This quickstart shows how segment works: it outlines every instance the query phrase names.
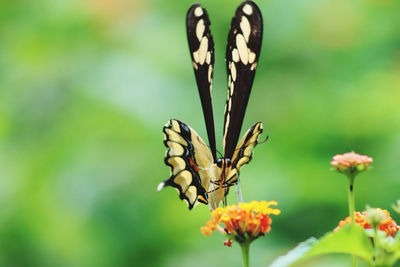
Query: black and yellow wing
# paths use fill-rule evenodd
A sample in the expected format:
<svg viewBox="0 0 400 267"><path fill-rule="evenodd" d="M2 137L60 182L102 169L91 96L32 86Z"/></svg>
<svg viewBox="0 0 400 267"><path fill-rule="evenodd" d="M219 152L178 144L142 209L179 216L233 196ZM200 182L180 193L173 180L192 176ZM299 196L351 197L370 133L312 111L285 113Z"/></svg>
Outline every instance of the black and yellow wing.
<svg viewBox="0 0 400 267"><path fill-rule="evenodd" d="M231 162L232 166L228 177L225 182L228 187L236 183L237 183L238 175L240 171L241 167L249 163L252 158L254 147L259 143L258 138L263 131L263 127L261 122L257 122L246 132L238 144L233 154Z"/></svg>
<svg viewBox="0 0 400 267"><path fill-rule="evenodd" d="M210 148L215 162L216 158L216 147L214 121L213 117L212 98L211 92L212 90L212 83L214 63L214 42L210 30L210 21L206 10L198 4L193 4L188 10L186 19L187 37L194 71L200 97L207 131Z"/></svg>
<svg viewBox="0 0 400 267"><path fill-rule="evenodd" d="M263 28L261 12L255 3L251 1L244 1L237 9L231 23L231 28L228 36L226 52L226 64L228 75L228 95L225 107L224 132L223 142L224 152L224 157L228 159L232 159L239 137L247 105L253 82L261 48Z"/></svg>
<svg viewBox="0 0 400 267"><path fill-rule="evenodd" d="M209 149L202 139L194 130L184 123L178 120L171 120L163 127L163 132L165 136L164 143L167 148L165 159L165 164L169 166L171 170L171 177L158 185L158 191L167 186L172 186L178 190L180 199L185 200L191 210L196 204L201 203L208 204L207 190L213 175L213 157Z"/></svg>

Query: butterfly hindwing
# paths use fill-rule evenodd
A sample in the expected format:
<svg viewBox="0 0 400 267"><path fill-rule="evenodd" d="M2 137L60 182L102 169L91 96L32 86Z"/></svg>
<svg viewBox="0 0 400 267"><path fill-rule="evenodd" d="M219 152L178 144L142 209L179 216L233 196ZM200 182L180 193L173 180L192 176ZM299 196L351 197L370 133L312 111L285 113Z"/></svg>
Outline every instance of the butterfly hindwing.
<svg viewBox="0 0 400 267"><path fill-rule="evenodd" d="M241 167L249 163L252 158L253 150L258 143L258 139L259 135L263 132L263 127L261 122L257 122L246 132L240 141L237 145L232 158L232 168L230 172L229 176L225 182L229 185L235 184L237 181L237 175L240 171Z"/></svg>
<svg viewBox="0 0 400 267"><path fill-rule="evenodd" d="M211 92L212 88L212 82L214 62L214 42L210 30L210 21L206 10L198 4L194 4L188 10L186 19L187 35L192 62L200 97L208 135L209 143L214 160L216 160L216 147L214 121L213 117L212 100Z"/></svg>
<svg viewBox="0 0 400 267"><path fill-rule="evenodd" d="M167 148L165 159L165 163L171 168L171 177L159 185L158 190L166 186L172 186L178 190L180 198L186 200L190 210L199 202L208 204L207 197L207 192L210 180L213 163L213 158L211 153L204 141L200 138L196 132L184 123L178 120L171 120L164 126L163 131L165 136L164 143Z"/></svg>
<svg viewBox="0 0 400 267"><path fill-rule="evenodd" d="M261 47L263 29L261 12L255 3L251 1L244 1L237 9L234 17L232 18L231 27L228 37L226 53L226 63L228 75L228 95L225 109L224 132L223 144L224 148L224 154L225 158L232 158L240 133L246 108L251 90L257 65Z"/></svg>

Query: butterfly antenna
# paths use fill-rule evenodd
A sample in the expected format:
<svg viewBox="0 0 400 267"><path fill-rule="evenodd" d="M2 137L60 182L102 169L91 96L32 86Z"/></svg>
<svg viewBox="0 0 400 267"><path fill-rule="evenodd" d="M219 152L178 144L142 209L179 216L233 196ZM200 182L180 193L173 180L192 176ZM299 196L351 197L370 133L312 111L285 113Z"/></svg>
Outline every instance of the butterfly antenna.
<svg viewBox="0 0 400 267"><path fill-rule="evenodd" d="M217 153L220 158L224 157L223 156L222 153L218 150L216 150Z"/></svg>

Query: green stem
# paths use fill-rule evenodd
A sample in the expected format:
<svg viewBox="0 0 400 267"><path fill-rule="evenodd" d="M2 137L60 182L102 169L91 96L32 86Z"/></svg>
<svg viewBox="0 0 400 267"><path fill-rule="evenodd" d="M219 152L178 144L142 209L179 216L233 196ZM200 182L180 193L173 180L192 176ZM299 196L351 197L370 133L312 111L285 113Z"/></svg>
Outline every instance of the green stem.
<svg viewBox="0 0 400 267"><path fill-rule="evenodd" d="M351 174L349 174L348 177L349 181L348 196L348 203L349 215L351 219L351 224L354 225L355 223L354 210L355 212L355 206L354 187L354 181L355 175ZM353 255L352 258L352 267L356 267L357 265L357 261L356 256Z"/></svg>
<svg viewBox="0 0 400 267"><path fill-rule="evenodd" d="M355 222L354 218L355 204L354 189L353 185L354 179L354 177L349 176L349 180L348 197L348 203L349 215L351 219L352 224L356 223Z"/></svg>
<svg viewBox="0 0 400 267"><path fill-rule="evenodd" d="M250 242L246 241L244 243L240 243L241 248L242 252L243 263L243 267L249 267L249 250Z"/></svg>

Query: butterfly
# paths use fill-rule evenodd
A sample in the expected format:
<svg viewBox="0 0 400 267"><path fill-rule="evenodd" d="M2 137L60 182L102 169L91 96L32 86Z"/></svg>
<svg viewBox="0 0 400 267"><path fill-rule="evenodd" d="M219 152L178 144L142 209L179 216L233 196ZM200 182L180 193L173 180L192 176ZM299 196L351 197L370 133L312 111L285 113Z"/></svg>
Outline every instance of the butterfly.
<svg viewBox="0 0 400 267"><path fill-rule="evenodd" d="M178 190L180 199L185 200L190 210L199 203L209 204L211 210L216 209L222 200L226 204L226 197L230 187L238 183L240 169L251 160L254 147L259 143L258 138L263 130L262 123L258 122L250 127L239 142L238 141L261 49L263 26L261 13L257 5L251 1L245 1L238 6L232 21L227 41L226 56L226 64L228 76L228 95L225 107L225 112L223 138L223 157L217 158L211 91L214 65L214 44L210 29L210 21L206 10L198 4L193 4L188 10L186 20L188 42L194 71L203 110L209 143L209 147L193 129L183 122L172 118L163 128L164 137L164 144L167 148L165 159L165 164L171 168L171 177L158 185L158 191L167 186L171 186Z"/></svg>

